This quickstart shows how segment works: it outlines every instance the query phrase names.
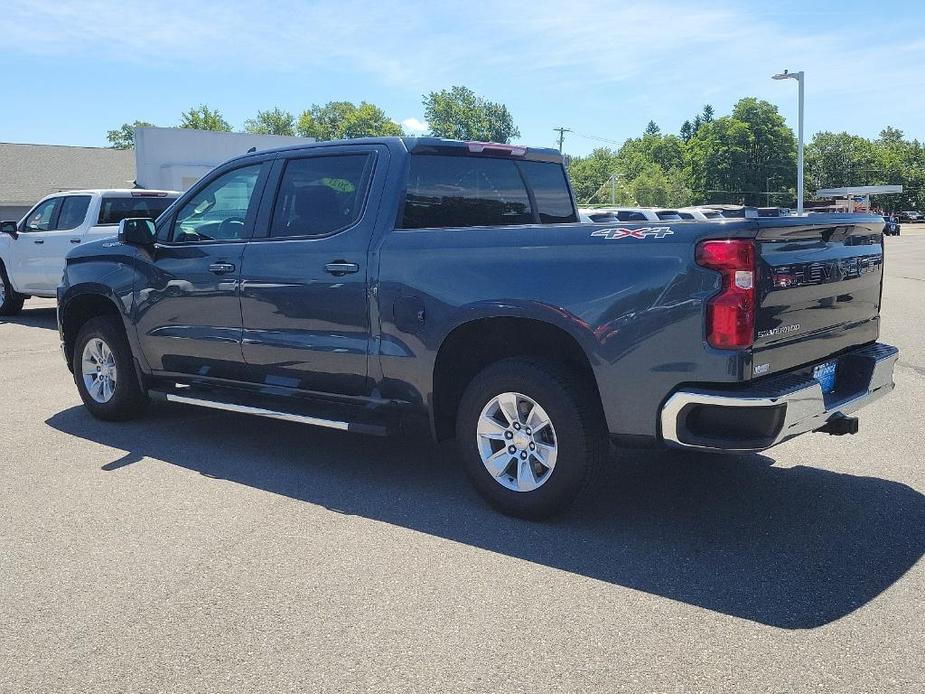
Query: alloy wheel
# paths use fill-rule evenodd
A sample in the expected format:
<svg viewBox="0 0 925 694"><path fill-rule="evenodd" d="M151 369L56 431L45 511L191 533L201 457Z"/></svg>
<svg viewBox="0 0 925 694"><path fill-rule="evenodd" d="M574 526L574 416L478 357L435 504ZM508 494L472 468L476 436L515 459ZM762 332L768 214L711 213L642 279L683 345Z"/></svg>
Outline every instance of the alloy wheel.
<svg viewBox="0 0 925 694"><path fill-rule="evenodd" d="M114 354L105 341L93 336L84 347L81 362L81 371L86 389L91 398L98 403L104 404L110 401L114 395L117 382L117 371Z"/></svg>
<svg viewBox="0 0 925 694"><path fill-rule="evenodd" d="M504 392L491 399L481 411L476 432L478 449L483 464L496 482L510 490L518 492L530 492L540 487L548 481L555 467L558 449L555 430L548 414L535 400L523 394L512 392Z"/></svg>

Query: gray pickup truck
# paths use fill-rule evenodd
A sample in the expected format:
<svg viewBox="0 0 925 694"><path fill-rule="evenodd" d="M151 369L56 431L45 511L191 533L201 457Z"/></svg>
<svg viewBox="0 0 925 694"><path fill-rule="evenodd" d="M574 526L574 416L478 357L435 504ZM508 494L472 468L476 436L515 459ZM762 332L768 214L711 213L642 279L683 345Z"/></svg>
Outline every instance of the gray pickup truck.
<svg viewBox="0 0 925 694"><path fill-rule="evenodd" d="M555 150L427 138L383 138L303 145L245 155L220 165L157 218L122 221L117 238L81 245L69 254L59 297L59 328L66 361L89 412L105 420L136 417L151 398L371 434L394 432L457 439L462 462L480 493L505 513L538 519L568 506L606 457L609 444L723 451L760 451L805 432L856 433L855 411L892 389L896 348L877 342L883 271L882 217L852 215L656 222L580 223L561 157Z"/></svg>

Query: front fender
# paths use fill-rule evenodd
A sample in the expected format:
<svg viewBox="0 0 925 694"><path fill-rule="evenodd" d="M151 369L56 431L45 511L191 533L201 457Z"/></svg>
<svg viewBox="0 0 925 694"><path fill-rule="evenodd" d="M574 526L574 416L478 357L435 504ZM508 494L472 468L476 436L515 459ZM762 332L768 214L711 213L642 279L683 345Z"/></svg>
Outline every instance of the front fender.
<svg viewBox="0 0 925 694"><path fill-rule="evenodd" d="M90 296L102 298L114 307L121 319L132 351L144 372L149 371L139 348L137 333L132 316L136 268L134 248L110 242L102 246L109 250L118 248L120 252L96 254L69 254L62 283L58 290L58 320L59 330L63 343L66 337L64 331L69 312L79 305L79 300Z"/></svg>

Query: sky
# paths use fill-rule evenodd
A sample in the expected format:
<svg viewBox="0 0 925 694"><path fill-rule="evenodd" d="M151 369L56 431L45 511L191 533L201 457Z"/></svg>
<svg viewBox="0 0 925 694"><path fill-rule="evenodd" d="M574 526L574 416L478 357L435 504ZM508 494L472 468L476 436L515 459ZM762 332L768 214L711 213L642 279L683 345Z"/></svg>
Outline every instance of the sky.
<svg viewBox="0 0 925 694"><path fill-rule="evenodd" d="M874 138L886 124L903 129L907 136L925 141L925 1L729 2L662 0L627 2L512 0L419 3L388 0L247 1L123 2L52 0L0 0L0 95L0 141L105 146L106 131L137 119L164 126L176 126L183 111L202 103L218 109L237 130L259 110L279 107L295 113L330 100L371 101L410 131L424 129L423 94L463 84L488 99L506 104L521 132L518 142L534 146L555 146L558 126L568 127L564 151L577 155L639 135L651 119L666 132L675 132L708 102L723 116L740 97L753 96L773 102L796 130L797 92L795 81L772 81L769 76L785 69L806 72L806 132L844 131Z"/></svg>

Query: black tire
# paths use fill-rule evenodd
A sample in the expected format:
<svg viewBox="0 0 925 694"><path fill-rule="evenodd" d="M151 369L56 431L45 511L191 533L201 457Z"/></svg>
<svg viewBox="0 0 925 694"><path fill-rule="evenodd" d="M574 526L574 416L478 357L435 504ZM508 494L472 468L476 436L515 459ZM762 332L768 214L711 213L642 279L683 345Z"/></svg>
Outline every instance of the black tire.
<svg viewBox="0 0 925 694"><path fill-rule="evenodd" d="M0 316L14 316L21 312L25 300L25 296L15 292L10 282L4 265L0 262L0 283L2 283L2 291L0 291Z"/></svg>
<svg viewBox="0 0 925 694"><path fill-rule="evenodd" d="M74 379L83 403L95 418L110 421L123 421L136 418L142 414L148 402L148 398L138 379L134 366L132 353L119 318L112 316L101 316L87 321L81 328L76 339L72 359ZM106 402L99 402L90 394L82 372L82 356L87 343L95 339L101 339L112 354L115 366L116 378L111 398Z"/></svg>
<svg viewBox="0 0 925 694"><path fill-rule="evenodd" d="M598 399L593 388L573 371L554 361L529 357L504 359L488 366L473 379L464 392L457 414L456 436L458 449L468 474L477 491L492 505L504 514L534 520L539 520L566 510L592 481L607 455L608 439ZM483 409L496 397L505 392L519 393L531 399L547 413L554 429L557 448L557 459L546 480L533 491L518 491L507 488L487 470L479 451L477 428ZM516 455L510 462L517 464Z"/></svg>

